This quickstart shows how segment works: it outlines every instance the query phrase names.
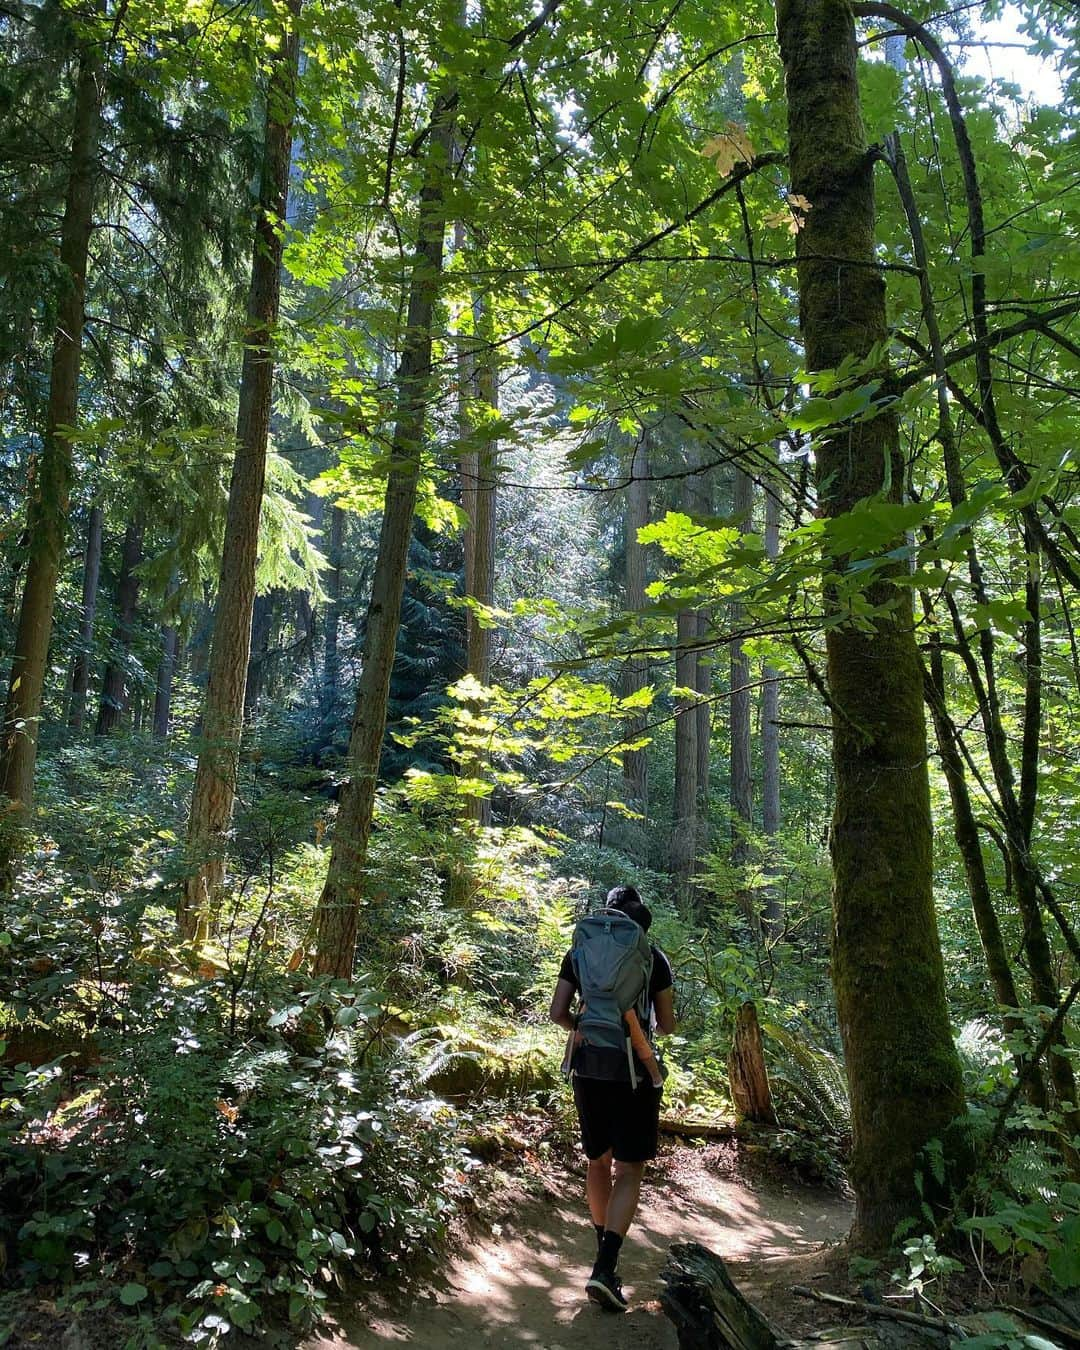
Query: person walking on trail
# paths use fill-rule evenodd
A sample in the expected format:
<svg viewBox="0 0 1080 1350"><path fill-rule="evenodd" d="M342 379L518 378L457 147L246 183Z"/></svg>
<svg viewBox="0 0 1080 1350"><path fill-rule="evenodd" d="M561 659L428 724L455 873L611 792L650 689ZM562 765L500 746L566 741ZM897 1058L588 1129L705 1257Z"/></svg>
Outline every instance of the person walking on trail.
<svg viewBox="0 0 1080 1350"><path fill-rule="evenodd" d="M572 947L564 957L550 1007L551 1020L571 1033L565 1067L571 1076L583 1147L588 1161L586 1193L598 1244L597 1259L585 1287L588 1299L616 1313L628 1307L617 1271L620 1250L637 1208L645 1163L656 1156L662 1079L645 1034L651 1027L666 1035L674 1032L673 974L668 958L645 938L653 916L634 887L625 884L609 891L605 909L578 922Z"/></svg>

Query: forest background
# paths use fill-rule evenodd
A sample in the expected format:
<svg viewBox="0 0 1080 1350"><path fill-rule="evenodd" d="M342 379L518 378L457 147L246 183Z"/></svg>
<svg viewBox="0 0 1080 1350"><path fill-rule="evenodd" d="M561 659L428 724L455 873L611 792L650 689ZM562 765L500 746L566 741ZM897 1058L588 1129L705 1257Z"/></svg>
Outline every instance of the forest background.
<svg viewBox="0 0 1080 1350"><path fill-rule="evenodd" d="M346 1272L426 1249L474 1193L515 1112L569 1124L544 1008L576 917L619 881L640 887L677 972L680 1027L666 1109L696 1122L731 1112L727 1059L738 1012L752 999L764 1026L776 1102L769 1147L812 1177L853 1187L858 1259L901 1245L901 1283L945 1278L963 1252L992 1287L1023 1277L1060 1293L1080 1285L1077 822L1080 526L1076 505L1077 15L1053 0L1010 8L1008 21L1054 77L1034 92L970 69L996 5L904 12L881 0L706 6L691 0L428 3L5 0L0 12L1 626L8 663L0 778L3 1280L122 1311L134 1342L166 1328L202 1345L267 1323L309 1325Z"/></svg>

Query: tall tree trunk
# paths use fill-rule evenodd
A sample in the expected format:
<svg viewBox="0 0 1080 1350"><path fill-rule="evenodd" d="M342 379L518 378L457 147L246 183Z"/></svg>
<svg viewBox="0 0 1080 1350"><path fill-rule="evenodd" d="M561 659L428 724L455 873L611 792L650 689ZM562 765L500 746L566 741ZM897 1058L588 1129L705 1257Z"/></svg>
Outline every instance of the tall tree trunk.
<svg viewBox="0 0 1080 1350"><path fill-rule="evenodd" d="M332 716L338 700L340 689L340 668L339 635L343 581L343 548L345 513L342 508L332 504L329 511L329 535L327 547L328 574L327 583L327 598L323 615L323 647L322 704L328 716Z"/></svg>
<svg viewBox="0 0 1080 1350"><path fill-rule="evenodd" d="M693 654L693 673L692 686L699 696L694 710L696 763L695 778L697 805L695 862L708 850L709 806L709 791L711 760L712 687L713 671L712 654L704 648L704 641L711 631L711 619L705 610L696 613L696 630L697 644ZM712 515L714 507L712 473L703 468L686 480L686 503L688 512L696 518L705 519ZM700 451L696 462L701 463Z"/></svg>
<svg viewBox="0 0 1080 1350"><path fill-rule="evenodd" d="M696 698L689 693L677 699L675 722L675 772L673 818L670 851L670 865L677 902L686 907L692 903L694 896L692 880L697 852L697 737ZM675 684L680 690L691 691L696 689L696 659L693 645L697 637L697 613L691 610L681 610L677 617L675 664Z"/></svg>
<svg viewBox="0 0 1080 1350"><path fill-rule="evenodd" d="M267 88L263 161L247 312L237 427L237 448L233 464L198 761L190 813L187 844L189 870L178 907L178 924L182 937L196 940L212 927L225 871L226 836L233 808L251 633L259 526L271 410L274 363L274 331L279 311L283 221L286 211L299 53L298 21L302 0L288 0L288 29L282 34Z"/></svg>
<svg viewBox="0 0 1080 1350"><path fill-rule="evenodd" d="M410 282L407 322L397 380L398 400L385 501L364 636L363 656L348 754L349 779L342 791L327 879L316 912L315 972L351 979L365 866L374 810L376 788L417 491L431 379L432 322L442 269L447 216L446 183L452 137L454 97L443 95L436 100L425 158L424 181L420 196L417 241Z"/></svg>
<svg viewBox="0 0 1080 1350"><path fill-rule="evenodd" d="M1024 625L1025 648L1024 667L1024 720L1015 825L1009 832L1009 838L1021 841L1014 862L1018 898L1023 909L1025 950L1031 967L1033 991L1038 1002L1056 1012L1061 994L1043 919L1036 871L1032 863L1032 846L1037 804L1043 703L1041 612L1041 557L1032 529L1025 523L1024 538L1026 557L1025 605L1028 617ZM1064 1153L1074 1173L1080 1176L1080 1156L1071 1141L1080 1135L1080 1108L1072 1062L1059 1047L1051 1047L1046 1065L1065 1124L1061 1137Z"/></svg>
<svg viewBox="0 0 1080 1350"><path fill-rule="evenodd" d="M495 558L495 536L498 444L486 433L478 449L475 511L472 546L473 598L482 605L490 607L494 600ZM476 616L470 613L468 633L468 671L484 686L491 681L492 642L493 630L477 621ZM498 411L498 393L493 354L485 351L477 359L475 382L478 402L487 410ZM478 312L477 332L481 333L485 327Z"/></svg>
<svg viewBox="0 0 1080 1350"><path fill-rule="evenodd" d="M638 532L649 523L649 452L648 433L643 433L631 452L624 510L624 548L625 562L623 603L627 614L639 615L645 607L646 567L645 547L638 541ZM647 753L642 749L625 749L622 755L624 791L627 801L644 814L647 806ZM632 653L628 658L623 682L624 696L631 696L648 685L648 661L643 654ZM641 736L647 718L643 714L627 723L626 734L628 740Z"/></svg>
<svg viewBox="0 0 1080 1350"><path fill-rule="evenodd" d="M781 825L779 711L779 678L776 669L767 664L762 668L761 723L762 773L762 830L766 847L765 870L767 880L764 895L763 923L768 934L777 935L783 927L784 918L776 883L776 841ZM778 497L766 485L764 515L764 548L767 559L774 560L779 556L780 503Z"/></svg>
<svg viewBox="0 0 1080 1350"><path fill-rule="evenodd" d="M162 654L157 673L153 715L153 736L158 739L167 739L170 731L172 693L179 651L179 631L174 625L162 628Z"/></svg>
<svg viewBox="0 0 1080 1350"><path fill-rule="evenodd" d="M300 635L299 642L306 656L313 690L318 690L320 673L318 661L317 642L318 627L315 609L312 603L311 594L306 589L294 592L296 602L297 626Z"/></svg>
<svg viewBox="0 0 1080 1350"><path fill-rule="evenodd" d="M497 371L493 352L479 345L490 335L490 325L482 300L475 298L472 305L474 343L471 351L465 339L459 339L457 354L458 392L458 433L463 442L459 457L462 509L467 519L463 537L465 597L489 608L494 602L496 501L498 474L498 444L475 420L470 408L478 409L483 419L498 406ZM466 672L482 686L490 685L494 630L480 621L470 607L466 609ZM467 815L482 825L490 824L491 806L487 797L467 796ZM484 768L480 758L460 766L465 777L479 777ZM465 248L465 231L460 221L454 227L455 252Z"/></svg>
<svg viewBox="0 0 1080 1350"><path fill-rule="evenodd" d="M1005 1008L1018 1009L1020 1005L1003 937L993 903L980 842L978 828L967 785L963 761L954 726L948 716L945 697L944 667L940 643L935 636L931 640L929 670L927 674L927 702L932 714L941 765L949 791L953 814L954 837L963 863L972 910L997 1003Z"/></svg>
<svg viewBox="0 0 1080 1350"><path fill-rule="evenodd" d="M95 736L107 735L119 727L128 704L126 667L129 658L138 602L139 582L136 571L142 560L144 525L142 517L136 517L127 525L122 545L121 564L117 588L116 618L103 680Z"/></svg>
<svg viewBox="0 0 1080 1350"><path fill-rule="evenodd" d="M71 696L68 715L68 727L77 732L81 731L84 725L92 659L94 626L102 555L104 511L99 502L94 501L89 512L84 560L83 582L78 647L73 662Z"/></svg>
<svg viewBox="0 0 1080 1350"><path fill-rule="evenodd" d="M753 785L752 764L750 664L744 652L742 641L736 637L730 644L730 694L729 701L730 735L731 849L731 862L736 869L745 869L750 861L750 837L753 819ZM733 468L733 515L741 534L752 531L753 480L737 463ZM732 630L737 633L743 621L743 606L734 601L729 608ZM745 885L739 881L738 893L742 907L749 915L752 907Z"/></svg>
<svg viewBox="0 0 1080 1350"><path fill-rule="evenodd" d="M932 841L921 669L909 593L883 575L866 588L870 604L884 607L868 632L847 624L827 631L828 685L833 708L833 754L836 800L831 836L834 873L833 978L852 1099L853 1137L852 1182L857 1196L853 1243L862 1250L885 1249L898 1222L920 1212L915 1180L922 1150L933 1137L956 1149L953 1123L965 1109L961 1073L949 1026L932 890ZM845 357L861 360L887 337L883 278L875 266L873 179L859 110L854 22L846 0L777 0L778 37L786 75L792 187L811 203L797 241L800 317L809 371L835 369ZM841 515L888 484L890 499L899 501L905 474L894 413L887 411L818 442L817 475L820 510L828 517ZM828 567L842 570L843 559L829 560Z"/></svg>
<svg viewBox="0 0 1080 1350"><path fill-rule="evenodd" d="M64 548L73 468L72 448L66 429L77 424L87 262L97 175L96 157L100 130L100 48L90 40L81 51L74 99L72 139L60 247L61 281L51 363L49 391L41 453L31 464L27 495L27 532L29 555L13 650L0 747L0 793L18 808L8 814L4 838L0 843L0 869L6 882L19 852L18 825L22 825L31 804L45 678L60 564Z"/></svg>
<svg viewBox="0 0 1080 1350"><path fill-rule="evenodd" d="M246 725L251 725L254 721L259 700L266 680L269 657L270 638L273 626L275 599L281 595L281 591L277 589L255 597L253 601L250 644L244 690L243 717Z"/></svg>
<svg viewBox="0 0 1080 1350"><path fill-rule="evenodd" d="M1016 1015L1020 1002L987 876L974 810L971 801L957 729L949 716L945 691L944 664L940 641L934 633L930 639L929 668L926 674L926 701L931 713L941 766L949 792L952 809L954 838L963 864L972 911L996 1002L1004 1009L1004 1029L1008 1034L1023 1033L1024 1020ZM1048 1103L1040 1066L1027 1070L1026 1086L1028 1098L1036 1107L1045 1108Z"/></svg>
<svg viewBox="0 0 1080 1350"><path fill-rule="evenodd" d="M477 512L478 452L473 438L468 408L474 393L474 374L473 359L465 322L469 309L464 306L458 318L459 330L456 347L457 402L457 431L460 442L458 461L461 507L466 522L462 535L464 596L471 597L475 595L475 525ZM466 233L464 223L459 220L454 223L454 254L461 255L466 247ZM472 615L466 610L466 650L473 623Z"/></svg>

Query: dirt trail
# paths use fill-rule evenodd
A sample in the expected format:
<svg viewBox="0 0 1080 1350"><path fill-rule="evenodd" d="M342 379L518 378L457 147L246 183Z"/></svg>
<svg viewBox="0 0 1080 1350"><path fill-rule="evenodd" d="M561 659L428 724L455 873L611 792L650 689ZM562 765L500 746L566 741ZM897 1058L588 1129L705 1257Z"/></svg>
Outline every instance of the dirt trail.
<svg viewBox="0 0 1080 1350"><path fill-rule="evenodd" d="M304 1350L376 1350L407 1345L418 1350L488 1350L599 1350L677 1350L676 1333L659 1308L659 1274L671 1242L699 1240L733 1262L733 1274L750 1291L767 1283L776 1265L843 1236L850 1224L850 1208L835 1196L773 1181L748 1183L729 1165L717 1176L717 1150L700 1151L684 1146L669 1147L645 1181L639 1213L623 1250L619 1270L632 1306L627 1314L610 1314L586 1302L582 1291L596 1249L577 1179L559 1181L546 1195L501 1218L498 1229L452 1259L445 1269L445 1279L390 1316L367 1314L336 1335L311 1341Z"/></svg>

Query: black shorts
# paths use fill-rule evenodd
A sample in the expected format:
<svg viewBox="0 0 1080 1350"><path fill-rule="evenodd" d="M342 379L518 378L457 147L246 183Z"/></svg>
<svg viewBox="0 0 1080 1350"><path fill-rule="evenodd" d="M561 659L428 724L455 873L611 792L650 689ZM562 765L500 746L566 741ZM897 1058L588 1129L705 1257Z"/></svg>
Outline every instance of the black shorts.
<svg viewBox="0 0 1080 1350"><path fill-rule="evenodd" d="M580 1124L583 1148L588 1158L593 1161L611 1150L616 1161L631 1163L642 1162L655 1158L657 1151L659 1111L662 1093L647 1080L635 1089L629 1082L608 1081L574 1076L573 1081L574 1097Z"/></svg>

